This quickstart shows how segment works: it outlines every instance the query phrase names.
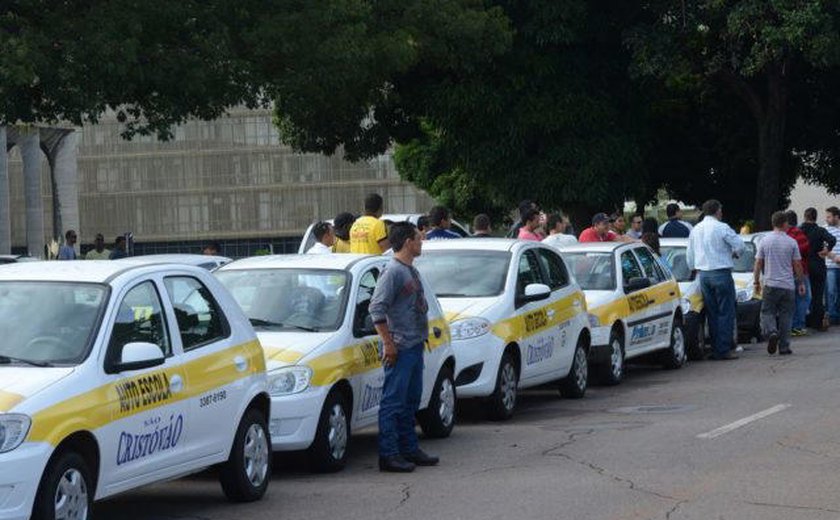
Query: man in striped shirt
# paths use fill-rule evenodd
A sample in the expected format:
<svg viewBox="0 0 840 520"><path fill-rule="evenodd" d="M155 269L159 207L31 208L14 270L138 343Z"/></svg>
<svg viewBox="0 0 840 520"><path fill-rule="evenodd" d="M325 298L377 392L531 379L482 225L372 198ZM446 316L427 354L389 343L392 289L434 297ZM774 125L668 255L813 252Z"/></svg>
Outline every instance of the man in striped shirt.
<svg viewBox="0 0 840 520"><path fill-rule="evenodd" d="M838 240L826 261L827 270L826 289L826 305L831 325L840 324L840 266L837 262L840 257L840 209L834 206L826 208L826 230Z"/></svg>
<svg viewBox="0 0 840 520"><path fill-rule="evenodd" d="M738 359L732 352L734 347L733 334L736 316L736 292L732 275L733 257L741 254L745 248L743 240L726 224L722 222L722 206L718 200L709 200L703 204L702 210L705 218L693 228L690 234L686 257L689 269L699 271L699 279L714 349L712 358L718 360L727 360Z"/></svg>

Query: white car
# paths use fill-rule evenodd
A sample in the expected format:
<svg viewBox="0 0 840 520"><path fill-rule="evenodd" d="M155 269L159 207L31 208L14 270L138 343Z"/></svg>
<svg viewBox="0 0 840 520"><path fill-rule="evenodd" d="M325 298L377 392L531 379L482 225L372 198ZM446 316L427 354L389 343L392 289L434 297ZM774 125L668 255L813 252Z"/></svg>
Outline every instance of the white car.
<svg viewBox="0 0 840 520"><path fill-rule="evenodd" d="M29 262L40 261L40 259L24 255L0 255L0 265L11 264L16 263Z"/></svg>
<svg viewBox="0 0 840 520"><path fill-rule="evenodd" d="M430 282L450 322L457 367L456 383L459 397L488 398L488 411L491 418L501 420L510 418L515 411L518 389L560 380L560 392L570 397L578 398L584 395L588 380L587 357L590 339L584 296L556 250L541 243L507 239L475 238L424 242L422 256L415 261L418 269Z"/></svg>
<svg viewBox="0 0 840 520"><path fill-rule="evenodd" d="M270 478L269 406L264 356L251 325L225 289L206 271L193 267L170 265L143 266L108 261L44 262L12 265L0 270L0 404L0 519L90 519L93 501L144 485L174 479L218 464L223 491L231 500L248 501L262 498Z"/></svg>
<svg viewBox="0 0 840 520"><path fill-rule="evenodd" d="M237 261L218 270L215 274L230 291L250 319L266 352L272 407L270 426L274 451L307 450L312 466L319 471L336 471L345 467L351 431L377 424L384 379L381 363L381 345L367 310L378 278L390 258L379 256L338 254L334 255L299 255L254 257ZM423 392L418 420L427 436L447 437L453 429L455 416L454 359L448 326L433 293L427 292L430 333L424 359Z"/></svg>
<svg viewBox="0 0 840 520"><path fill-rule="evenodd" d="M298 254L305 254L316 242L313 232L314 227L317 222L313 222L307 229L299 247ZM396 222L407 221L417 225L418 221L422 214L412 213L414 214L385 214L380 218L383 220L388 220L392 222ZM450 230L456 233L462 237L468 237L471 235L467 227L452 219ZM333 223L333 219L327 219L326 222Z"/></svg>
<svg viewBox="0 0 840 520"><path fill-rule="evenodd" d="M121 262L145 263L150 264L171 263L176 264L193 265L207 270L212 271L232 261L232 259L227 257L215 255L185 254L154 254L128 257L117 260Z"/></svg>
<svg viewBox="0 0 840 520"><path fill-rule="evenodd" d="M703 359L705 355L705 342L708 337L708 331L702 295L698 279L693 277L686 260L686 251L689 239L681 238L660 239L661 250L665 261L671 269L679 284L682 295L686 341L686 347L690 360ZM761 300L760 295L755 295L752 283L756 249L756 242L744 236L746 249L734 262L732 274L736 289L736 324L734 334L736 339L748 340L761 337L760 326L760 316Z"/></svg>
<svg viewBox="0 0 840 520"><path fill-rule="evenodd" d="M590 361L597 368L603 384L617 384L623 379L625 361L656 352L666 368L679 368L687 361L683 330L683 311L680 305L680 290L676 280L666 269L650 248L641 243L600 242L582 244L561 248L562 254L585 293L593 339Z"/></svg>

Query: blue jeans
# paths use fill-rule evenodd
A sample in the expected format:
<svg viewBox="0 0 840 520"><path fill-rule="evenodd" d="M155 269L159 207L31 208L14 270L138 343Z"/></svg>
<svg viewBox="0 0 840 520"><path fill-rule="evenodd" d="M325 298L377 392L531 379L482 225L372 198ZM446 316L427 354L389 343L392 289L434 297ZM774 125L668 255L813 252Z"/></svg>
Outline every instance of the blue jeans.
<svg viewBox="0 0 840 520"><path fill-rule="evenodd" d="M832 324L840 323L840 268L827 268L826 293L826 301L827 311Z"/></svg>
<svg viewBox="0 0 840 520"><path fill-rule="evenodd" d="M736 292L731 270L723 269L711 271L702 271L698 274L714 352L713 357L723 357L734 348L734 340L736 312Z"/></svg>
<svg viewBox="0 0 840 520"><path fill-rule="evenodd" d="M415 427L415 417L420 405L423 384L424 348L422 344L406 349L400 349L395 365L384 368L384 383L379 412L379 456L384 457L400 454L411 454L417 451L418 443Z"/></svg>
<svg viewBox="0 0 840 520"><path fill-rule="evenodd" d="M812 297L810 280L805 276L803 280L806 289L806 293L804 296L800 296L798 289L795 292L795 309L792 322L792 329L805 329L806 325L806 320L811 304L811 299Z"/></svg>

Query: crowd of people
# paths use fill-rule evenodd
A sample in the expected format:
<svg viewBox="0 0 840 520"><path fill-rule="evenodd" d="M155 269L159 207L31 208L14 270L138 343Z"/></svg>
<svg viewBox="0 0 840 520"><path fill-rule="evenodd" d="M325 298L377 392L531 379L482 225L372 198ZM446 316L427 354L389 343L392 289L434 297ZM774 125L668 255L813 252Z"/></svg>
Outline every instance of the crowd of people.
<svg viewBox="0 0 840 520"><path fill-rule="evenodd" d="M78 236L75 230L68 230L65 234L65 243L60 246L56 260L115 260L125 258L129 256L127 245L126 237L122 235L117 236L114 242L113 249L107 249L104 236L100 233L95 234L94 247L82 255L76 254L76 245L78 240ZM203 246L202 250L202 254L212 256L219 255L222 246L217 242L213 241Z"/></svg>

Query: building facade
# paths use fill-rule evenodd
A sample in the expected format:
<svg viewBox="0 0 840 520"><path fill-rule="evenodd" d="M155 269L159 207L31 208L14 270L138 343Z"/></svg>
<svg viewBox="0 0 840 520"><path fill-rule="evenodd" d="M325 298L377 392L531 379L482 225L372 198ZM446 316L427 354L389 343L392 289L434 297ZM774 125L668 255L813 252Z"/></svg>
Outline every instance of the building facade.
<svg viewBox="0 0 840 520"><path fill-rule="evenodd" d="M166 252L198 252L202 243L212 240L222 242L224 255L243 256L267 249L277 253L294 251L306 227L314 220L333 217L341 211L361 212L365 193L378 192L385 198L387 212L425 212L435 203L427 194L400 180L389 154L367 162L349 163L337 155L300 154L281 144L269 110L236 109L216 121L191 121L174 129L174 139L163 143L152 136L124 140L120 135L123 126L113 117L106 117L98 124L77 128L80 244L91 244L96 233L104 233L108 242L127 232L133 233L137 253ZM19 253L27 245L24 221L24 191L21 156L13 149L9 157L12 246ZM52 223L50 168L45 158L42 165L42 193L46 223ZM47 225L43 241L65 234Z"/></svg>

